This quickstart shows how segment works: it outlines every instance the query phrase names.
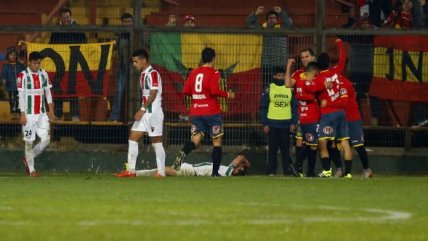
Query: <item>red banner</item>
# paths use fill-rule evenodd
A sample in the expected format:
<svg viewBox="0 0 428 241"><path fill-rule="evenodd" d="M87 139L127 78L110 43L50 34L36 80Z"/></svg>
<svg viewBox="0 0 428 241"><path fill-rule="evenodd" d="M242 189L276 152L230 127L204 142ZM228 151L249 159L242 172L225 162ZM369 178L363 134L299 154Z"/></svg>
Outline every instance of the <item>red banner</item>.
<svg viewBox="0 0 428 241"><path fill-rule="evenodd" d="M374 45L375 49L374 54L373 80L370 87L370 95L375 96L381 99L396 100L418 102L428 102L428 37L422 36L376 36L374 40Z"/></svg>

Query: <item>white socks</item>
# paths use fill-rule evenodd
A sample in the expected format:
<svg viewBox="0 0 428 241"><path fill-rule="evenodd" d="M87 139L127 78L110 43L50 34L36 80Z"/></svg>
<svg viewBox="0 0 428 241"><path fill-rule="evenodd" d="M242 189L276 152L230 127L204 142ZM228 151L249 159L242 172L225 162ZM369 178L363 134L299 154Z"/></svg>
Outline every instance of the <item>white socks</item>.
<svg viewBox="0 0 428 241"><path fill-rule="evenodd" d="M136 164L138 153L138 142L133 141L129 139L128 158L128 171L137 173L137 176L146 176L149 172L153 174L152 170L143 170L136 172L135 167L136 169ZM162 143L153 143L152 146L155 152L156 157L157 169L159 175L164 176L165 176L165 151Z"/></svg>
<svg viewBox="0 0 428 241"><path fill-rule="evenodd" d="M35 158L42 153L43 150L48 146L50 142L50 138L43 138L45 139L41 139L39 143L34 147L34 158Z"/></svg>
<svg viewBox="0 0 428 241"><path fill-rule="evenodd" d="M151 169L149 170L137 170L136 172L136 176L152 176L157 173L157 169Z"/></svg>
<svg viewBox="0 0 428 241"><path fill-rule="evenodd" d="M33 142L25 142L25 158L28 165L29 171L31 173L35 171L34 166L34 158L35 156L34 151L32 147L33 146Z"/></svg>
<svg viewBox="0 0 428 241"><path fill-rule="evenodd" d="M165 176L165 152L163 146L164 145L160 142L161 143L153 143L152 146L154 149L156 157L156 161L157 165L158 174L162 176Z"/></svg>
<svg viewBox="0 0 428 241"><path fill-rule="evenodd" d="M136 163L138 154L138 142L137 142L130 140L129 139L128 157L128 171L133 172L135 172Z"/></svg>

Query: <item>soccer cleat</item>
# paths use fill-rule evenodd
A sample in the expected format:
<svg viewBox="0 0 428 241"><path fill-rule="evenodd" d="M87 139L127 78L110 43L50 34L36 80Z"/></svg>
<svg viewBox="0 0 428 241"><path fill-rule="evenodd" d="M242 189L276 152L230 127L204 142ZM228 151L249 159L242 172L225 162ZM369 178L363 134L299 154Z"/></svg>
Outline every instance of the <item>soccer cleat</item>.
<svg viewBox="0 0 428 241"><path fill-rule="evenodd" d="M174 169L177 171L179 171L181 168L182 163L186 155L185 154L183 151L179 151L172 167Z"/></svg>
<svg viewBox="0 0 428 241"><path fill-rule="evenodd" d="M342 168L337 168L335 173L333 177L338 178L343 177L343 173Z"/></svg>
<svg viewBox="0 0 428 241"><path fill-rule="evenodd" d="M116 177L119 178L134 177L136 177L136 173L135 172L131 172L127 170L125 170L121 172L116 174Z"/></svg>
<svg viewBox="0 0 428 241"><path fill-rule="evenodd" d="M331 169L329 170L323 170L318 176L322 178L331 178L332 176L332 171Z"/></svg>
<svg viewBox="0 0 428 241"><path fill-rule="evenodd" d="M30 173L27 161L26 162L26 157L25 156L21 158L21 162L22 162L25 168L26 173L29 174L30 174Z"/></svg>
<svg viewBox="0 0 428 241"><path fill-rule="evenodd" d="M369 167L368 169L364 169L363 172L362 177L365 178L369 178L373 177L374 174L373 173L371 169Z"/></svg>
<svg viewBox="0 0 428 241"><path fill-rule="evenodd" d="M32 177L39 177L40 175L40 174L34 171L29 174L31 178Z"/></svg>
<svg viewBox="0 0 428 241"><path fill-rule="evenodd" d="M347 173L349 174L346 174L342 177L348 179L349 179L353 178L352 177L351 173Z"/></svg>
<svg viewBox="0 0 428 241"><path fill-rule="evenodd" d="M295 168L293 164L291 164L288 166L288 170L291 175L292 173L292 176L297 177L303 177L303 173L300 172L296 169L298 168Z"/></svg>

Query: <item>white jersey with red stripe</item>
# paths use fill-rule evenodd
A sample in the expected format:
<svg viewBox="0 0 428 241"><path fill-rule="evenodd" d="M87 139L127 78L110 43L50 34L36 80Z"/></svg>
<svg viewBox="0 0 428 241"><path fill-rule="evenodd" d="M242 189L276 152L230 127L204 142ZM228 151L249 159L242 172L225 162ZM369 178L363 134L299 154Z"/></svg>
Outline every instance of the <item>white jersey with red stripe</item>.
<svg viewBox="0 0 428 241"><path fill-rule="evenodd" d="M162 98L162 83L160 75L150 64L141 74L140 79L140 86L142 93L142 98L141 103L143 107L150 95L150 90L158 90L157 95L155 99L152 103L151 105L146 108L146 113L151 113L162 112L162 104L161 106Z"/></svg>
<svg viewBox="0 0 428 241"><path fill-rule="evenodd" d="M20 72L17 77L17 90L24 93L25 98L24 102L25 104L27 114L37 114L46 113L45 93L45 89L52 88L48 75L43 69L40 69L36 72L32 72L28 67L24 71Z"/></svg>

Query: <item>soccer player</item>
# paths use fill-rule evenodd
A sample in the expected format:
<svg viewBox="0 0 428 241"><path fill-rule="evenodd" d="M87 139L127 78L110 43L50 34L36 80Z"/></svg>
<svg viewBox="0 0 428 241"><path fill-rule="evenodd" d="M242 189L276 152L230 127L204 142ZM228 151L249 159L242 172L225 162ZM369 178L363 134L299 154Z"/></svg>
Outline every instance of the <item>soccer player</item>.
<svg viewBox="0 0 428 241"><path fill-rule="evenodd" d="M316 160L318 141L317 139L318 135L318 129L320 117L320 112L317 99L316 99L314 94L308 92L304 87L306 85L312 85L312 80L317 74L319 70L315 62L312 62L305 65L305 72L299 71L300 75L293 78L295 85L295 97L299 104L298 105L299 121L301 129L301 137L300 141L306 145L309 148L301 150L307 152L308 158L308 163L306 176L310 177L314 177L315 175L314 171ZM286 75L286 81L290 81L290 71L291 67L295 62L294 58L288 60ZM302 174L302 163L305 158L300 155L296 161L296 168ZM297 146L296 151L297 153Z"/></svg>
<svg viewBox="0 0 428 241"><path fill-rule="evenodd" d="M164 114L162 108L162 83L160 75L150 64L149 59L149 54L143 49L132 52L132 59L133 65L136 70L141 71L140 82L141 94L142 92L141 108L134 114L134 121L129 138L127 169L120 173L116 174L117 177L136 177L136 162L139 151L138 150L138 143L145 135L149 136L156 156L157 172L154 176L159 177L165 176L165 152L162 142L163 124Z"/></svg>
<svg viewBox="0 0 428 241"><path fill-rule="evenodd" d="M330 164L330 155L328 149L328 141L337 139L339 141L344 151L345 167L344 177L351 178L352 160L352 154L348 140L349 137L345 115L344 108L347 105L348 97L346 89L341 87L338 75L334 70L328 69L329 63L328 55L323 54L318 57L318 64L321 71L313 80L312 84L305 85L305 88L312 93L317 94L320 105L321 114L319 127L318 138L321 161L323 170L319 177L332 177L332 172Z"/></svg>
<svg viewBox="0 0 428 241"><path fill-rule="evenodd" d="M166 175L169 176L212 176L213 164L209 162L203 162L196 164L182 163L181 167L179 171L177 171L171 167L166 167ZM218 172L220 176L243 176L247 174L247 171L251 164L243 153L239 153L235 158L228 166L220 165ZM140 170L136 171L136 176L152 176L156 171L156 169L151 169L149 170Z"/></svg>
<svg viewBox="0 0 428 241"><path fill-rule="evenodd" d="M287 69L285 83L286 87L290 88L294 88L294 93L297 97L296 88L296 83L300 81L305 82L301 79L304 72L307 66L311 62L315 62L316 58L312 49L305 49L300 52L300 59L303 67L297 70L290 77L291 69L291 64L289 69L288 66L290 63L287 63ZM303 162L307 157L309 151L306 148L304 144L304 139L302 133L301 127L301 123L299 122L297 127L296 136L296 157L295 168L303 177L302 165L303 167ZM307 175L312 173L314 171L311 171L315 165L315 161L314 163L308 163L308 170ZM294 60L292 64L294 64Z"/></svg>
<svg viewBox="0 0 428 241"><path fill-rule="evenodd" d="M50 88L52 88L48 75L45 70L41 69L40 66L42 57L39 52L30 52L28 62L29 60L28 68L18 74L17 79L17 87L19 99L19 106L21 111L20 122L22 126L23 139L25 142L25 156L22 160L28 174L32 177L37 177L40 175L35 171L34 164L34 159L50 144L50 125L49 120L55 120L53 100ZM36 134L40 138L40 142L33 148L33 143L36 138ZM47 101L48 109L46 107L46 103Z"/></svg>
<svg viewBox="0 0 428 241"><path fill-rule="evenodd" d="M202 66L192 71L187 79L182 93L192 97L190 112L191 122L191 141L186 143L181 151L177 155L173 167L175 170L179 171L184 158L193 150L197 148L204 137L206 132L208 132L212 140L213 149L212 154L212 164L213 162L212 176L219 176L218 172L221 160L222 152L222 142L223 130L220 104L217 97L234 98L234 93L230 91L228 92L222 91L219 86L220 76L219 72L213 68L216 55L214 49L206 47L202 52Z"/></svg>
<svg viewBox="0 0 428 241"><path fill-rule="evenodd" d="M373 176L373 172L369 167L369 161L368 157L367 152L364 146L364 138L362 124L362 120L358 104L356 98L356 94L355 90L351 81L344 76L340 75L339 80L343 87L346 88L348 95L348 104L345 108L346 119L348 126L350 141L351 145L357 152L360 158L363 168L363 172L362 177L369 178Z"/></svg>

